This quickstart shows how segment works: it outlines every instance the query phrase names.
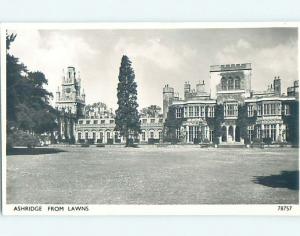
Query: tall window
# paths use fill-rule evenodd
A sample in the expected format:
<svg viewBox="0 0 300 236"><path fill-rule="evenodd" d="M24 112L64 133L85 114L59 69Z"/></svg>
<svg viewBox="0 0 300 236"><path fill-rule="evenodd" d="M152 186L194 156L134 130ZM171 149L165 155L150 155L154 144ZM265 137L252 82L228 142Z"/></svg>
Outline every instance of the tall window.
<svg viewBox="0 0 300 236"><path fill-rule="evenodd" d="M208 109L208 117L214 117L214 107L213 106L209 106Z"/></svg>
<svg viewBox="0 0 300 236"><path fill-rule="evenodd" d="M159 133L159 138L161 141L162 135L162 131L159 131L158 135Z"/></svg>
<svg viewBox="0 0 300 236"><path fill-rule="evenodd" d="M189 142L193 142L193 126L189 126Z"/></svg>
<svg viewBox="0 0 300 236"><path fill-rule="evenodd" d="M184 107L184 117L187 117L187 107Z"/></svg>
<svg viewBox="0 0 300 236"><path fill-rule="evenodd" d="M263 104L263 115L274 115L278 114L278 113L276 108L278 104L274 103L269 103L267 104Z"/></svg>
<svg viewBox="0 0 300 236"><path fill-rule="evenodd" d="M145 132L143 130L142 135L142 141L145 141Z"/></svg>
<svg viewBox="0 0 300 236"><path fill-rule="evenodd" d="M176 131L176 138L179 139L180 139L180 128L177 128Z"/></svg>
<svg viewBox="0 0 300 236"><path fill-rule="evenodd" d="M284 107L284 115L290 115L290 106L287 104L285 104Z"/></svg>
<svg viewBox="0 0 300 236"><path fill-rule="evenodd" d="M259 140L262 136L261 131L261 126L257 126L257 137Z"/></svg>
<svg viewBox="0 0 300 236"><path fill-rule="evenodd" d="M96 134L97 133L93 132L93 140L96 140Z"/></svg>
<svg viewBox="0 0 300 236"><path fill-rule="evenodd" d="M176 118L181 118L182 116L182 111L181 113L182 109L180 108L176 108Z"/></svg>
<svg viewBox="0 0 300 236"><path fill-rule="evenodd" d="M226 79L224 78L221 79L221 84L222 90L227 90L227 86Z"/></svg>
<svg viewBox="0 0 300 236"><path fill-rule="evenodd" d="M229 117L233 116L237 116L238 114L238 108L237 104L227 104L225 105L225 109L224 113L225 111L225 116L229 116Z"/></svg>
<svg viewBox="0 0 300 236"><path fill-rule="evenodd" d="M193 106L190 106L189 109L189 117L193 117Z"/></svg>
<svg viewBox="0 0 300 236"><path fill-rule="evenodd" d="M153 139L154 137L154 132L152 130L150 133L150 138Z"/></svg>
<svg viewBox="0 0 300 236"><path fill-rule="evenodd" d="M238 90L240 89L240 79L238 76L235 80L235 89Z"/></svg>
<svg viewBox="0 0 300 236"><path fill-rule="evenodd" d="M272 141L274 141L276 140L276 125L274 124L272 124L270 128L271 130L271 136L270 134Z"/></svg>
<svg viewBox="0 0 300 236"><path fill-rule="evenodd" d="M200 108L201 110L200 111L200 115L201 117L205 117L205 106L201 106Z"/></svg>
<svg viewBox="0 0 300 236"><path fill-rule="evenodd" d="M155 123L155 119L150 119L150 123L152 124Z"/></svg>
<svg viewBox="0 0 300 236"><path fill-rule="evenodd" d="M199 117L199 106L195 106L194 109L194 117Z"/></svg>
<svg viewBox="0 0 300 236"><path fill-rule="evenodd" d="M252 117L253 115L253 105L248 105L247 107L248 113L248 117Z"/></svg>
<svg viewBox="0 0 300 236"><path fill-rule="evenodd" d="M78 140L81 140L81 133L79 131L78 136Z"/></svg>
<svg viewBox="0 0 300 236"><path fill-rule="evenodd" d="M231 79L230 77L228 80L228 90L233 90L234 86L232 77Z"/></svg>
<svg viewBox="0 0 300 236"><path fill-rule="evenodd" d="M257 106L257 115L259 116L263 115L261 114L262 112L262 106L263 105L259 104Z"/></svg>
<svg viewBox="0 0 300 236"><path fill-rule="evenodd" d="M271 114L274 115L276 114L276 104L270 104L271 106Z"/></svg>
<svg viewBox="0 0 300 236"><path fill-rule="evenodd" d="M212 142L213 140L214 132L215 131L211 130L210 131L209 141Z"/></svg>
<svg viewBox="0 0 300 236"><path fill-rule="evenodd" d="M250 142L253 141L254 127L255 126L250 125L252 126L248 126L248 138Z"/></svg>

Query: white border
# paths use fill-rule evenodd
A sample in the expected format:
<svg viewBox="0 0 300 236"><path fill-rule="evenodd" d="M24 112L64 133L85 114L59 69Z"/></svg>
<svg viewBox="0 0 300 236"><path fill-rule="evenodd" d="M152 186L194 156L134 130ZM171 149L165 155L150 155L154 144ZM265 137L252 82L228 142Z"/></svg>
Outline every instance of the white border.
<svg viewBox="0 0 300 236"><path fill-rule="evenodd" d="M249 22L245 23L235 22L220 22L202 23L198 22L182 23L140 23L131 23L126 23L4 23L0 25L1 35L1 93L2 145L2 206L3 214L8 215L100 215L290 215L300 215L300 205L280 205L276 204L256 205L249 204L247 205L182 205L88 205L89 211L72 212L68 211L68 207L77 206L84 206L82 205L52 205L38 204L34 205L6 204L6 39L6 30L31 29L46 29L69 30L109 29L180 29L235 28L248 28L289 27L297 27L299 31L300 22ZM17 212L12 209L16 206L41 206L43 211L25 212ZM55 212L47 210L48 206L64 206L65 211ZM278 211L278 206L292 206L292 211ZM299 57L300 45L298 35L298 68L300 63ZM298 78L300 73L298 69Z"/></svg>

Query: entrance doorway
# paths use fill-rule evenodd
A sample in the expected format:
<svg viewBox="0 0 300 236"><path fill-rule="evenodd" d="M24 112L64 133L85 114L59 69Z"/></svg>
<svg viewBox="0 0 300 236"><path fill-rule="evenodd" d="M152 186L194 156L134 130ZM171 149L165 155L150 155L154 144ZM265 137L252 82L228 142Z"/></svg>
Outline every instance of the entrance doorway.
<svg viewBox="0 0 300 236"><path fill-rule="evenodd" d="M241 141L240 138L240 128L237 126L235 130L235 140L236 142L240 142Z"/></svg>
<svg viewBox="0 0 300 236"><path fill-rule="evenodd" d="M222 142L227 142L227 131L225 126L223 126L222 129Z"/></svg>

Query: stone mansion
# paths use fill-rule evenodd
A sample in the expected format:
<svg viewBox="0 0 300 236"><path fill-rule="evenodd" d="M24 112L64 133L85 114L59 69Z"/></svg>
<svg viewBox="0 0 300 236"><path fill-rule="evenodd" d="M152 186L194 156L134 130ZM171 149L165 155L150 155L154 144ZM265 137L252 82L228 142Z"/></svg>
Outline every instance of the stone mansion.
<svg viewBox="0 0 300 236"><path fill-rule="evenodd" d="M250 143L256 140L268 139L272 142L291 142L298 138L298 116L298 80L293 85L287 89L287 96L281 92L281 81L280 77L275 77L270 85L263 91L253 91L251 87L252 67L250 63L243 64L217 65L210 66L210 91L208 92L203 81L197 83L194 90L189 82L184 83L184 95L181 99L171 86L167 85L163 88L163 110L161 115L158 111L151 115L141 114L140 120L141 124L141 132L138 137L134 137L136 143L154 143L172 140L181 143L236 143L243 144L246 140ZM85 95L81 88L81 79L74 67L68 67L62 78L62 83L56 94L56 107L60 112L57 138L63 141L72 140L77 143L88 142L93 143L103 143L112 144L125 142L115 129L114 112L106 107L104 103L96 103L92 105L85 105Z"/></svg>

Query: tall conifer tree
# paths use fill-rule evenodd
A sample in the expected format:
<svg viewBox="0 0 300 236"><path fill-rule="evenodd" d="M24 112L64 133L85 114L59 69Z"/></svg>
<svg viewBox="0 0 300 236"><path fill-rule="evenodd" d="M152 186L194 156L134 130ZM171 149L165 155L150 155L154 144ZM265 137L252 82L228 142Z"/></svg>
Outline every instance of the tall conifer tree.
<svg viewBox="0 0 300 236"><path fill-rule="evenodd" d="M118 107L116 111L116 120L115 118L116 125L115 130L120 132L121 136L125 137L126 141L126 146L129 146L129 139L137 135L140 131L140 125L138 109L137 96L137 85L135 81L135 76L134 71L131 65L131 62L127 56L123 55L120 68L118 77L119 81L117 89Z"/></svg>

